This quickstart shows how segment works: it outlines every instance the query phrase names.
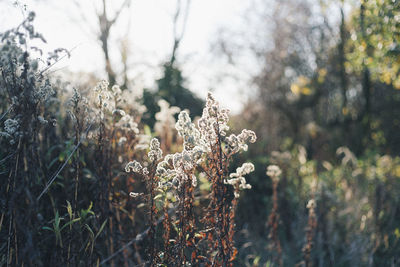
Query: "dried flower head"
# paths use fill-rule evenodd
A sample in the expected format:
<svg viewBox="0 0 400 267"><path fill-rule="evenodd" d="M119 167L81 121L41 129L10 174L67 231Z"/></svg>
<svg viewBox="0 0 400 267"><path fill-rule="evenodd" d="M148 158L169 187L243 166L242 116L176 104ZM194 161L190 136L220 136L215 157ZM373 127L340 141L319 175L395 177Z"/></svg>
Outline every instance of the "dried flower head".
<svg viewBox="0 0 400 267"><path fill-rule="evenodd" d="M124 114L121 118L116 124L115 126L119 128L124 131L129 132L133 132L134 134L138 134L139 132L138 124L135 122L133 117L127 114L125 114L125 112L119 114Z"/></svg>
<svg viewBox="0 0 400 267"><path fill-rule="evenodd" d="M125 171L128 172L133 171L131 172L139 173L141 174L143 169L142 165L137 161L135 160L130 162L125 166Z"/></svg>
<svg viewBox="0 0 400 267"><path fill-rule="evenodd" d="M166 130L170 128L173 128L176 122L175 121L174 115L178 113L181 109L179 107L171 106L168 102L163 99L162 99L158 101L159 108L160 106L160 111L155 114L155 117L157 121L154 126L155 131L159 133L161 133Z"/></svg>
<svg viewBox="0 0 400 267"><path fill-rule="evenodd" d="M282 172L278 165L270 165L267 167L267 171L266 173L274 182L278 182L279 180L279 176L280 176Z"/></svg>
<svg viewBox="0 0 400 267"><path fill-rule="evenodd" d="M112 96L109 90L108 89L109 84L108 81L104 80L103 80L97 84L94 89L94 91L97 97L98 103L97 101L98 108L107 110L111 111L113 110L111 105L110 100Z"/></svg>
<svg viewBox="0 0 400 267"><path fill-rule="evenodd" d="M314 199L310 199L308 202L306 207L309 209L315 209L316 207L316 203Z"/></svg>
<svg viewBox="0 0 400 267"><path fill-rule="evenodd" d="M178 120L175 125L176 130L177 130L179 135L183 138L184 142L184 147L188 149L190 149L194 147L194 146L201 145L202 141L202 139L199 131L191 120L187 111L181 111L179 115L178 116Z"/></svg>
<svg viewBox="0 0 400 267"><path fill-rule="evenodd" d="M160 147L160 143L159 143L158 139L154 138L150 141L150 150L148 154L149 159L152 161L157 161L161 159L162 157L162 151Z"/></svg>
<svg viewBox="0 0 400 267"><path fill-rule="evenodd" d="M4 123L4 129L9 135L13 135L17 132L19 128L19 124L18 120L12 119L7 119Z"/></svg>
<svg viewBox="0 0 400 267"><path fill-rule="evenodd" d="M226 131L230 129L227 125L229 118L229 110L220 108L218 103L215 99L211 93L208 93L205 109L204 107L202 116L198 122L198 127L202 135L203 139L207 145L212 145L216 143L218 135L221 136L226 136Z"/></svg>
<svg viewBox="0 0 400 267"><path fill-rule="evenodd" d="M244 179L244 175L246 175L250 173L255 169L253 164L251 163L244 163L241 167L237 168L236 172L235 173L231 173L230 176L231 179L227 179L223 182L226 184L229 184L234 186L238 186L239 189L251 189L251 185L247 183L245 177ZM235 197L239 197L239 193L235 191Z"/></svg>

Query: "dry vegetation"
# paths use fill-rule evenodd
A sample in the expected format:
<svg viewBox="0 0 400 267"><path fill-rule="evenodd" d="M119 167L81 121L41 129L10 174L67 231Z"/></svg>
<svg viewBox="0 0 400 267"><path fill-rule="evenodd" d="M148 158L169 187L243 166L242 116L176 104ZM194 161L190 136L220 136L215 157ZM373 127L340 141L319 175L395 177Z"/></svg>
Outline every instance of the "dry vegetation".
<svg viewBox="0 0 400 267"><path fill-rule="evenodd" d="M252 101L241 114L230 121L229 114L209 92L201 113L193 114L184 106L172 106L166 100L177 92L189 92L180 85L168 91L171 80L177 79L180 84L183 79L173 60L163 66L166 75L159 81L159 92L171 92L165 98L145 92L143 96L138 96L127 86L118 86L113 72L108 72L112 85L105 81L76 85L60 79L48 72L60 58L69 55L65 49L58 49L44 59L40 49L30 44L45 41L32 25L36 14L30 12L20 25L0 35L0 266L308 266L397 266L400 261L400 169L398 119L400 98L397 89L399 67L399 51L394 49L385 62L370 51L371 62L363 61L361 70L355 67L364 56L356 46L374 46L374 38L367 44L355 42L345 47L339 46L342 52L349 48L346 66L353 68L350 73L343 70L345 62L336 62L333 56L324 58L326 66L318 66L310 79L300 75L292 82L270 70L257 77L260 99ZM273 52L264 55L283 73L285 64L303 64L300 57L287 57L284 65ZM367 98L360 102L346 92L358 78L362 78L362 90L354 93ZM359 15L368 17L360 24L369 23L376 6L362 3ZM397 3L388 13L393 15L397 42L400 16ZM381 90L382 98L375 97L372 85ZM198 106L201 100L182 94ZM340 68L327 74L327 66ZM384 69L381 76L374 72L377 68ZM383 41L388 33L381 28ZM269 86L287 83L282 88ZM375 108L382 108L383 112L378 114ZM386 64L393 68L382 68Z"/></svg>

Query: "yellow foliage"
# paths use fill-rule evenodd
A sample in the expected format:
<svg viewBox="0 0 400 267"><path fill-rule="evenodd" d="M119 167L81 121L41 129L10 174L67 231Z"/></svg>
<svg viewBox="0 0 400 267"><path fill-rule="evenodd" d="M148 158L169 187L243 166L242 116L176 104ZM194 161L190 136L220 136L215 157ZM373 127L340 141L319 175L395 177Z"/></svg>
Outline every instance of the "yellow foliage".
<svg viewBox="0 0 400 267"><path fill-rule="evenodd" d="M310 87L308 87L309 83L310 83L310 79L304 76L299 76L296 81L296 82L291 85L290 90L291 90L293 94L298 95L302 94L304 95L308 95L312 94L312 91Z"/></svg>
<svg viewBox="0 0 400 267"><path fill-rule="evenodd" d="M318 73L318 82L321 83L325 80L325 77L327 73L327 70L324 68L323 68L319 70Z"/></svg>
<svg viewBox="0 0 400 267"><path fill-rule="evenodd" d="M389 72L383 72L381 75L381 79L384 83L389 84L391 83L391 73Z"/></svg>
<svg viewBox="0 0 400 267"><path fill-rule="evenodd" d="M300 94L300 87L296 84L292 84L290 88L293 94L298 95Z"/></svg>
<svg viewBox="0 0 400 267"><path fill-rule="evenodd" d="M310 95L312 93L311 89L307 87L303 87L302 89L301 87L301 93L305 95Z"/></svg>
<svg viewBox="0 0 400 267"><path fill-rule="evenodd" d="M393 172L394 176L399 177L400 177L400 165L398 165L394 167Z"/></svg>
<svg viewBox="0 0 400 267"><path fill-rule="evenodd" d="M299 76L297 80L297 82L300 86L304 86L308 84L310 82L309 78L308 78L304 76Z"/></svg>
<svg viewBox="0 0 400 267"><path fill-rule="evenodd" d="M393 86L396 87L394 88L400 90L400 78L398 78L393 82Z"/></svg>

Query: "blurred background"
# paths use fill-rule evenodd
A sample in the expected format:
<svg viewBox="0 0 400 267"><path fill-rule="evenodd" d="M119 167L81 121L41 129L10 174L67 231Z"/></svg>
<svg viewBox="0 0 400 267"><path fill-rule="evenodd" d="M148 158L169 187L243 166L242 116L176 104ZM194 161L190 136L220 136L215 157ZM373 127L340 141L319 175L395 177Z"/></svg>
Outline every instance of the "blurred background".
<svg viewBox="0 0 400 267"><path fill-rule="evenodd" d="M139 120L149 133L162 138L164 133L155 129L160 98L166 100L170 105L189 110L192 118L200 116L207 91L212 91L222 106L231 109L231 125L233 132L245 128L254 130L258 138L257 143L249 146L249 150L235 159L232 170L245 160L253 162L256 170L248 179L253 188L241 195L237 215L236 245L239 251L236 266L263 266L276 263L277 247L271 240L272 225L268 223L273 204L273 188L271 179L265 174L268 164L277 164L283 172L277 188L279 222L277 231L284 267L301 264L310 225L308 201L315 198L315 219L312 255L313 266L400 266L400 9L400 2L396 0L247 0L124 0L60 1L40 0L22 1L1 0L0 32L18 25L30 10L36 13L35 28L46 40L44 54L61 46L71 52L51 67L51 74L54 79L68 80L68 86L61 86L67 95L72 94L72 88L80 88L83 93L93 88L98 81L104 79L129 91L145 109ZM177 149L172 145L165 148L170 151Z"/></svg>

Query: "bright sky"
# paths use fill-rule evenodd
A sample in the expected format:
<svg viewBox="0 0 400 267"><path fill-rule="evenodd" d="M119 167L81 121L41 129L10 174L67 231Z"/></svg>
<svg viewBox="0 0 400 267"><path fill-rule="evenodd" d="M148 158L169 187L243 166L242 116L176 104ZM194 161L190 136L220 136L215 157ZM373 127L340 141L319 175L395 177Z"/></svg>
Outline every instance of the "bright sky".
<svg viewBox="0 0 400 267"><path fill-rule="evenodd" d="M224 63L225 61L210 52L211 45L217 36L218 29L225 27L233 29L243 26L242 16L251 1L233 0L192 0L184 38L178 53L178 61L183 65L183 73L188 79L188 87L203 98L208 90L214 90L217 97L223 104L234 112L239 111L248 93L246 81L249 77L249 71L236 69ZM143 87L153 87L155 79L160 77L160 64L169 57L173 45L172 18L175 11L176 0L133 0L130 9L125 12L112 30L111 39L111 54L113 65L118 67L119 53L116 41L127 37L129 41L130 57L130 64L136 85ZM20 4L26 4L27 10L35 11L37 15L35 22L36 30L42 33L48 42L48 47L52 49L62 47L69 49L74 48L71 58L63 61L56 67L61 69L66 68L74 72L95 72L101 77L105 77L104 71L103 54L90 28L97 29L94 7L99 0L77 1L83 3L80 9L73 5L71 0L60 1L56 0L19 0ZM18 24L22 19L22 11L13 5L14 0L0 0L0 30L2 31ZM121 0L109 0L110 10L114 10L121 4ZM228 78L229 74L240 78L237 80ZM82 16L88 21L83 21Z"/></svg>

